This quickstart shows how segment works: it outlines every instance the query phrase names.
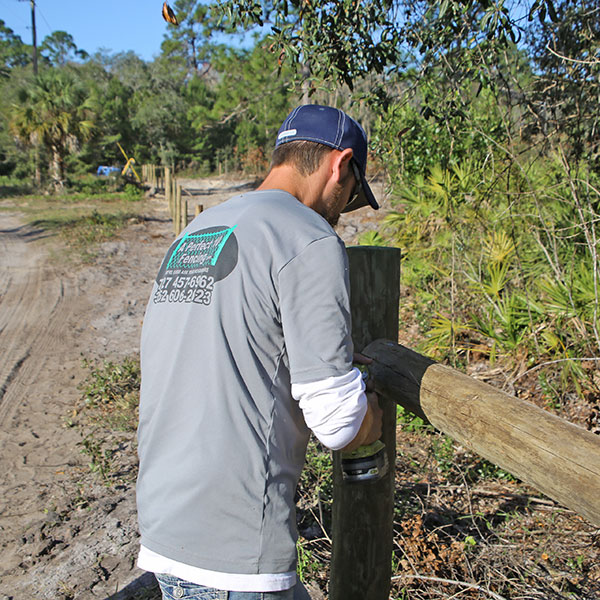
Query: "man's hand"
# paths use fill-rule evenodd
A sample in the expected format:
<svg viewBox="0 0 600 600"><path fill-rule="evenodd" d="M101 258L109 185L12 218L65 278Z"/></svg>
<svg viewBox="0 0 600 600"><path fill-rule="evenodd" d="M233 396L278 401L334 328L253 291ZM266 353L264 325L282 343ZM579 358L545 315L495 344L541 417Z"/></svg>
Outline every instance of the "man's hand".
<svg viewBox="0 0 600 600"><path fill-rule="evenodd" d="M353 353L353 364L358 365L363 365L367 366L373 363L373 359L370 358L360 353ZM365 382L367 392L374 392L374 381L370 376Z"/></svg>
<svg viewBox="0 0 600 600"><path fill-rule="evenodd" d="M383 412L379 405L379 398L375 392L367 392L366 394L368 403L367 410L360 428L356 436L342 451L350 452L361 446L368 445L374 442L382 436L382 424Z"/></svg>
<svg viewBox="0 0 600 600"><path fill-rule="evenodd" d="M373 443L381 437L382 433L382 429L383 411L379 403L379 398L376 392L373 391L367 392L368 407L367 412L371 411L372 417L372 422L369 434L361 445L367 445Z"/></svg>
<svg viewBox="0 0 600 600"><path fill-rule="evenodd" d="M370 365L373 361L374 360L360 353L354 353L353 356L353 364Z"/></svg>

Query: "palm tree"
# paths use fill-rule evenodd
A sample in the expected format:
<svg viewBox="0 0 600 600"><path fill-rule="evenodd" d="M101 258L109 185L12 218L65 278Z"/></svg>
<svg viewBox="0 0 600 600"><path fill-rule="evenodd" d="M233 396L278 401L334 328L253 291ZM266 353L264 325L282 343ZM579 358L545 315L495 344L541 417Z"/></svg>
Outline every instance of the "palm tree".
<svg viewBox="0 0 600 600"><path fill-rule="evenodd" d="M11 123L11 129L19 140L34 147L38 151L44 148L50 158L49 170L55 191L62 191L65 183L65 158L69 152L75 151L80 143L90 137L93 126L91 104L86 92L71 73L56 69L51 69L41 73L32 85L21 90L18 97L19 103L14 105Z"/></svg>

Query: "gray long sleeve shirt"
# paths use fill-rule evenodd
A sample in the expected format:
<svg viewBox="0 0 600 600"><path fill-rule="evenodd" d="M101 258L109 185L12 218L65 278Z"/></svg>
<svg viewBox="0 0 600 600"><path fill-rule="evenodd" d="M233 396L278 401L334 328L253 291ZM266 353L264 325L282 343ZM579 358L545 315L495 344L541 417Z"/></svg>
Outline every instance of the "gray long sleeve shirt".
<svg viewBox="0 0 600 600"><path fill-rule="evenodd" d="M199 215L169 249L159 272L145 316L141 342L142 378L139 433L140 468L137 489L138 510L142 545L164 556L200 568L229 573L277 573L295 570L296 529L293 497L304 459L309 432L297 402L291 397L291 384L312 382L350 372L352 359L347 260L343 243L323 218L284 191L272 190L243 194Z"/></svg>

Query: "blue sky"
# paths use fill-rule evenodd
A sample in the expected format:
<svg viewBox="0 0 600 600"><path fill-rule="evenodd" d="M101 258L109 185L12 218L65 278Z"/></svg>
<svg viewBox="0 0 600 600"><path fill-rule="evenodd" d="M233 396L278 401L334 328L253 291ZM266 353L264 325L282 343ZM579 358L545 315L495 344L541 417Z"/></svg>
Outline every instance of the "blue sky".
<svg viewBox="0 0 600 600"><path fill-rule="evenodd" d="M77 46L91 54L101 48L116 52L132 50L145 60L150 60L160 52L160 46L168 26L161 17L162 0L36 0L36 25L38 45L51 31L64 30L71 34ZM0 18L26 43L32 44L30 1L0 0Z"/></svg>

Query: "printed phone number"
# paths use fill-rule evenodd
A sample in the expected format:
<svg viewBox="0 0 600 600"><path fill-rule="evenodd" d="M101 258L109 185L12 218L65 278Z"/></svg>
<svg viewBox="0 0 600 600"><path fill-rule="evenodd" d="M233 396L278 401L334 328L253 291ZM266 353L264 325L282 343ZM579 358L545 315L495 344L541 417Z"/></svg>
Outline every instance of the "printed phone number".
<svg viewBox="0 0 600 600"><path fill-rule="evenodd" d="M169 302L174 303L181 302L202 304L206 305L210 304L214 287L214 278L206 275L200 275L198 276L192 276L164 277L160 282L159 287L154 296L154 303L158 303Z"/></svg>

